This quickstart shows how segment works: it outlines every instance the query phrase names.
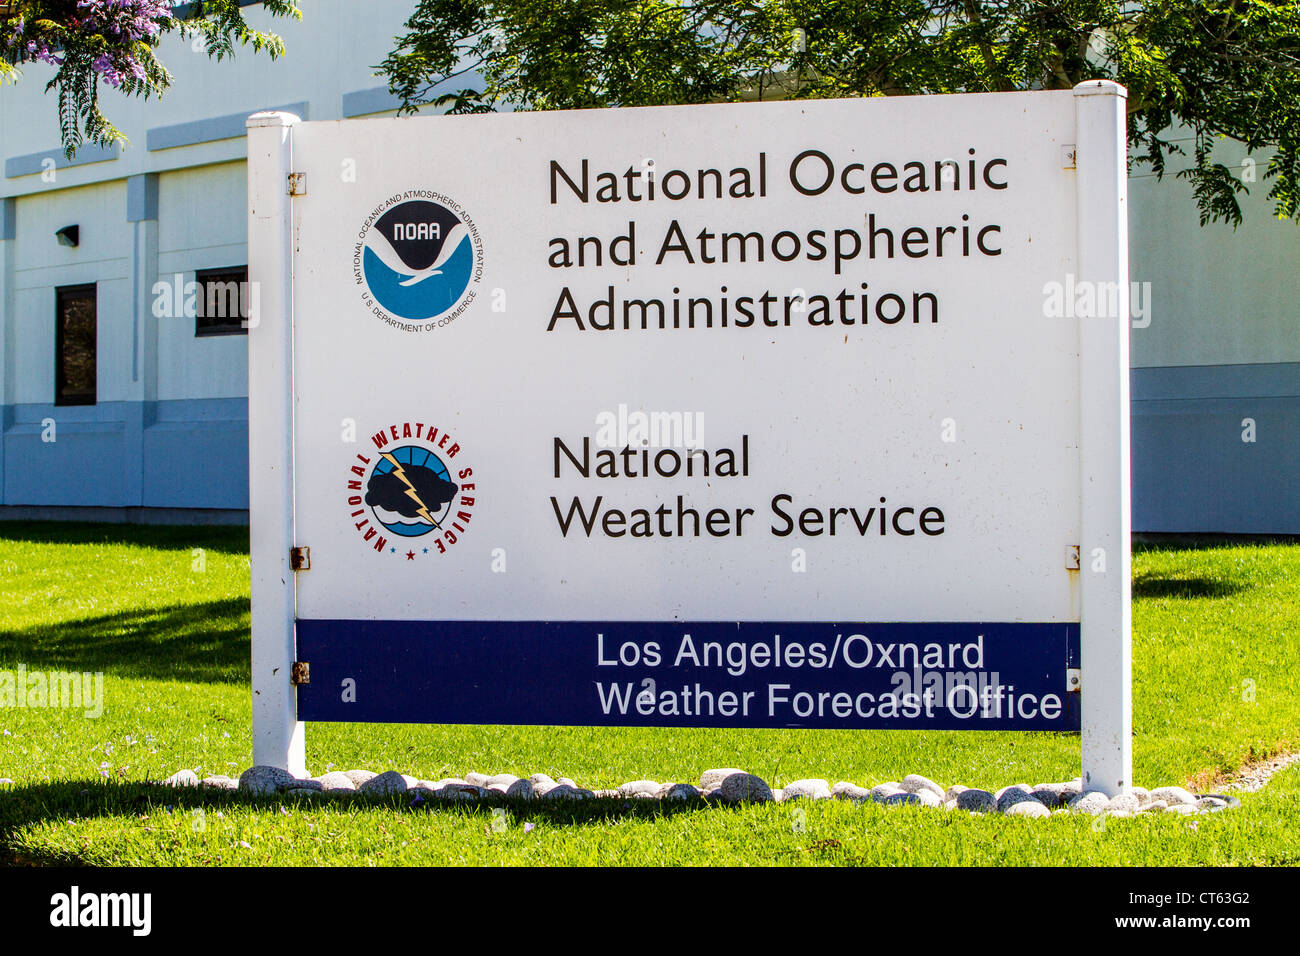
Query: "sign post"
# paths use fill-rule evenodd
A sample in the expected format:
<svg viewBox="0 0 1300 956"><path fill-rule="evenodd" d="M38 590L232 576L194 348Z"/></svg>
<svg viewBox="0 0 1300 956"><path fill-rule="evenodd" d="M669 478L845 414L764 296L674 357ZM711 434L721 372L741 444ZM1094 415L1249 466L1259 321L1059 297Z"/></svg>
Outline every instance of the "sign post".
<svg viewBox="0 0 1300 956"><path fill-rule="evenodd" d="M1127 211L1126 90L1111 81L1093 81L1076 86L1079 267L1079 281L1114 293L1115 309L1099 308L1080 318L1081 503L1082 525L1081 573L1082 673L1082 762L1084 786L1115 794L1132 787L1129 387L1129 293Z"/></svg>
<svg viewBox="0 0 1300 956"><path fill-rule="evenodd" d="M304 721L1082 731L1085 784L1114 794L1130 786L1127 327L1123 89L1103 82L1068 91L301 123L281 113L249 119L250 275L261 297L249 338L255 760L302 772ZM310 563L291 570L292 548L310 548Z"/></svg>

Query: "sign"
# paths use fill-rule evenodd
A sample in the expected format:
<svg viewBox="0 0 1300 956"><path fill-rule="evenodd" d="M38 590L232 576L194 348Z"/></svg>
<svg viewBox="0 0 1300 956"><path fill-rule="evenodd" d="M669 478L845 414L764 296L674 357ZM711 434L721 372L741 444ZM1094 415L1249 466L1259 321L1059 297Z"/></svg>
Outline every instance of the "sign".
<svg viewBox="0 0 1300 956"><path fill-rule="evenodd" d="M305 720L599 725L1083 730L1100 787L1126 787L1127 653L1127 305L1111 318L1054 306L1052 290L1125 297L1122 89L1098 83L1071 91L301 123L280 113L250 119L250 274L262 289L250 345L255 692L271 762L294 763ZM289 547L310 548L310 570L288 571ZM310 684L286 685L292 661L310 663ZM304 186L290 199L283 185L291 171Z"/></svg>

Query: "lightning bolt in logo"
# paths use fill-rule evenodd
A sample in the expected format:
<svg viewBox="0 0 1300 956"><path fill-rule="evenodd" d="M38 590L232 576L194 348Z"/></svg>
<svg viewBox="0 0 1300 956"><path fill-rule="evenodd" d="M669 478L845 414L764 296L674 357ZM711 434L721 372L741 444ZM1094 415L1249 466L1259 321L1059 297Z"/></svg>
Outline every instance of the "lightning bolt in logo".
<svg viewBox="0 0 1300 956"><path fill-rule="evenodd" d="M382 457L388 461L393 467L392 473L408 487L405 494L420 506L417 514L424 518L436 528L440 528L439 522L433 518L424 502L422 501L410 480L405 473L402 465L390 453L381 453Z"/></svg>

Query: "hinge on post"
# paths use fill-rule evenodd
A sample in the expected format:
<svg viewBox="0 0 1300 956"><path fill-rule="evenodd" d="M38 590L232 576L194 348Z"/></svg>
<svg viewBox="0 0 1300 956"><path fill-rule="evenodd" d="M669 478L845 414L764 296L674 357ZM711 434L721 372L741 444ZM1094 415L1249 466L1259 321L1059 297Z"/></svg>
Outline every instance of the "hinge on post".
<svg viewBox="0 0 1300 956"><path fill-rule="evenodd" d="M302 196L306 195L305 173L301 172L291 172L287 174L287 194L291 196Z"/></svg>
<svg viewBox="0 0 1300 956"><path fill-rule="evenodd" d="M1066 676L1067 682L1066 693L1081 693L1081 668L1067 668Z"/></svg>
<svg viewBox="0 0 1300 956"><path fill-rule="evenodd" d="M1072 570L1080 570L1080 548L1077 544L1071 546L1067 546L1065 554L1065 568Z"/></svg>
<svg viewBox="0 0 1300 956"><path fill-rule="evenodd" d="M290 558L291 570L296 572L309 570L311 565L310 556L310 548L305 546L291 547L290 554Z"/></svg>
<svg viewBox="0 0 1300 956"><path fill-rule="evenodd" d="M1063 169L1076 169L1076 144L1063 144L1061 147L1061 160Z"/></svg>
<svg viewBox="0 0 1300 956"><path fill-rule="evenodd" d="M295 686L310 684L310 662L294 661L291 666L291 672L290 676L291 684Z"/></svg>

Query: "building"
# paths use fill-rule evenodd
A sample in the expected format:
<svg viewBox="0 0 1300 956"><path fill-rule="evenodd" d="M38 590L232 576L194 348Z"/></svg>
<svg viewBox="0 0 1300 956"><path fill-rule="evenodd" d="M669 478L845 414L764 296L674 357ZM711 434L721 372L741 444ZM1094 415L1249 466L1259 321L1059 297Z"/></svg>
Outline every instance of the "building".
<svg viewBox="0 0 1300 956"><path fill-rule="evenodd" d="M411 8L410 0L316 0L299 23L274 20L249 3L249 20L284 35L289 55L278 61L245 51L219 64L178 37L168 38L161 55L176 79L173 91L156 101L105 94L105 109L132 142L124 153L84 147L70 163L62 155L53 100L43 92L49 68L32 64L21 84L0 89L0 308L0 516L179 521L247 520L247 339L234 314L247 262L244 118L261 109L286 109L312 121L385 114L397 106L372 68L385 57ZM1145 532L1300 533L1300 441L1300 227L1273 219L1263 178L1266 160L1224 143L1222 160L1255 181L1243 227L1199 226L1189 187L1170 173L1159 183L1138 168L1130 182L1132 277L1143 294L1132 337L1133 528Z"/></svg>

